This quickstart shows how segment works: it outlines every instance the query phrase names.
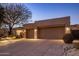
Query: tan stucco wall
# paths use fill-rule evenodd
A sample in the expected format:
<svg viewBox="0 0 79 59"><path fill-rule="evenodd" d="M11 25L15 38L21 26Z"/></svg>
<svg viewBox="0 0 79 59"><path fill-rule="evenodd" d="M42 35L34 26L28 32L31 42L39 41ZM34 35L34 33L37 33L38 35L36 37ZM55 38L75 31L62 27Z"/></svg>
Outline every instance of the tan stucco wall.
<svg viewBox="0 0 79 59"><path fill-rule="evenodd" d="M41 36L42 39L44 36L45 38L56 38L59 37L60 38L63 37L65 34L67 34L68 32L70 32L69 30L67 31L67 28L69 28L70 29L70 17L68 16L68 17L55 18L55 19L47 19L47 20L35 21L35 23L26 24L24 26L25 29L26 29L26 39L28 36L29 38L39 38ZM52 29L49 29L49 28L52 28ZM45 37L46 35L47 37ZM54 37L52 37L53 35ZM63 27L61 28L61 27ZM44 28L42 29L42 28ZM33 29L31 30L31 29ZM57 32L59 32L57 33ZM60 33L60 35L59 34ZM50 34L48 35L48 34ZM50 35L52 35L50 36ZM36 30L37 30L37 31Z"/></svg>

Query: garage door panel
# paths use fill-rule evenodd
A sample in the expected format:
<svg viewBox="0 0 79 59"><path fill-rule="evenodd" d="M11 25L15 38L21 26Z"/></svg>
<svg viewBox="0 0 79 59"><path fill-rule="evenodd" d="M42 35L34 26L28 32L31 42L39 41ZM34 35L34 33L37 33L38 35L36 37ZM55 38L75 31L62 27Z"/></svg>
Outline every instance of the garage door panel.
<svg viewBox="0 0 79 59"><path fill-rule="evenodd" d="M34 38L34 30L32 29L28 29L27 32L27 36L26 34L27 38Z"/></svg>
<svg viewBox="0 0 79 59"><path fill-rule="evenodd" d="M43 39L59 39L63 38L65 32L65 28L63 27L59 27L55 28L41 28L39 29L38 38Z"/></svg>

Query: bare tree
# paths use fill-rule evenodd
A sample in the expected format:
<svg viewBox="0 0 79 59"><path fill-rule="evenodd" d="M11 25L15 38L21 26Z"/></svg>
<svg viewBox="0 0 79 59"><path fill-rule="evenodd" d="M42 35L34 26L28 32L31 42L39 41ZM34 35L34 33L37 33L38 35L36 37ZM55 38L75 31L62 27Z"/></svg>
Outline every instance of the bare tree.
<svg viewBox="0 0 79 59"><path fill-rule="evenodd" d="M31 12L25 5L21 4L2 4L4 8L4 24L7 25L8 31L9 29L8 34L11 35L12 34L12 30L14 26L19 25L21 26L22 25L28 22L29 20L27 19L31 18L32 13Z"/></svg>
<svg viewBox="0 0 79 59"><path fill-rule="evenodd" d="M4 15L3 17L4 11L4 9L0 3L0 29L3 23L3 21Z"/></svg>

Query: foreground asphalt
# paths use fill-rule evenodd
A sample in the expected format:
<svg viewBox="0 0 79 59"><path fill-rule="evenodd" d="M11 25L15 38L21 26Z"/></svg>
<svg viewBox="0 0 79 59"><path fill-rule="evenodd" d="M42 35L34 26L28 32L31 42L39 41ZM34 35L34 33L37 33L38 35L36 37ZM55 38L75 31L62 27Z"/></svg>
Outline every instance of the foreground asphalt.
<svg viewBox="0 0 79 59"><path fill-rule="evenodd" d="M65 54L64 48L65 46L64 42L61 40L60 41L56 40L41 40L37 39L39 40L35 40L31 39L33 40L23 40L15 42L14 43L8 44L4 46L0 46L0 56L64 56Z"/></svg>

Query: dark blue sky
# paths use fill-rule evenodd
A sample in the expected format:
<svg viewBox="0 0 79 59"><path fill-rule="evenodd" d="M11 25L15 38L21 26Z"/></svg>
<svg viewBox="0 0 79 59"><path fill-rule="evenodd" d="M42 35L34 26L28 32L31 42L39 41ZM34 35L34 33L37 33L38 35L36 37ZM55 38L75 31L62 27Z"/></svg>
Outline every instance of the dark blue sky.
<svg viewBox="0 0 79 59"><path fill-rule="evenodd" d="M43 20L53 18L55 18L67 16L71 16L71 24L78 24L79 22L79 4L75 3L77 4L71 4L65 3L67 4L62 3L64 4L60 3L55 4L57 3L29 3L25 5L32 11L32 21Z"/></svg>

